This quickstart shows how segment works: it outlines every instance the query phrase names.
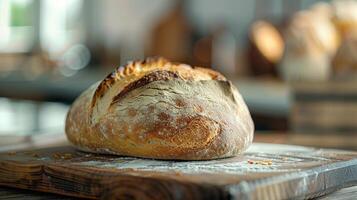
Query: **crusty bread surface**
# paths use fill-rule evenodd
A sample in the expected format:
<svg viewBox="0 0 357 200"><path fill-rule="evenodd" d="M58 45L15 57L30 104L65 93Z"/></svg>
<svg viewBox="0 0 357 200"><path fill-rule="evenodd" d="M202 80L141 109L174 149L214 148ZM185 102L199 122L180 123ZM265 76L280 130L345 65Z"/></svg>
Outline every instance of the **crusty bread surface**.
<svg viewBox="0 0 357 200"><path fill-rule="evenodd" d="M237 89L221 74L209 69L180 64L172 63L162 58L150 58L143 61L132 62L123 67L119 67L102 81L93 85L77 98L69 110L66 121L66 132L68 140L77 148L85 151L147 158L185 160L205 160L235 156L244 151L252 142L254 129L254 125L247 107Z"/></svg>

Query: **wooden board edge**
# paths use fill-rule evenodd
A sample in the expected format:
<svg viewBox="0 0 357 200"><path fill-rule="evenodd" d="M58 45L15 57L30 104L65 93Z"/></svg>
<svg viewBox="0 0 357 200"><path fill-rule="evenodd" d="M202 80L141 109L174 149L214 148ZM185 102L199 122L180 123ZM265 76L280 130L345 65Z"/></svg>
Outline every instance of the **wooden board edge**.
<svg viewBox="0 0 357 200"><path fill-rule="evenodd" d="M328 164L323 167L322 166L301 172L296 172L289 174L285 174L254 181L243 181L236 185L228 185L226 188L232 199L298 199L309 199L328 194L344 187L357 185L357 159L347 161L343 161L336 163ZM275 182L275 185L266 184L270 182ZM343 178L340 174L344 174ZM300 174L303 173L303 178Z"/></svg>
<svg viewBox="0 0 357 200"><path fill-rule="evenodd" d="M132 197L136 199L220 199L228 199L229 196L226 192L223 187L211 184L201 184L171 179L165 179L154 177L142 177L125 174L113 174L112 179L108 181L100 178L97 173L83 172L73 170L63 175L63 171L67 169L64 165L62 170L60 165L53 166L46 164L39 163L30 174L21 174L13 180L10 179L15 173L19 174L19 168L8 168L4 171L2 166L8 166L13 161L0 161L0 185L15 188L58 194L67 196L91 199L104 198L110 198L111 196L128 198ZM97 177L96 181L89 180L88 177ZM28 175L27 179L22 177ZM75 188L79 188L77 193ZM83 173L89 173L84 176ZM105 176L111 176L107 174Z"/></svg>

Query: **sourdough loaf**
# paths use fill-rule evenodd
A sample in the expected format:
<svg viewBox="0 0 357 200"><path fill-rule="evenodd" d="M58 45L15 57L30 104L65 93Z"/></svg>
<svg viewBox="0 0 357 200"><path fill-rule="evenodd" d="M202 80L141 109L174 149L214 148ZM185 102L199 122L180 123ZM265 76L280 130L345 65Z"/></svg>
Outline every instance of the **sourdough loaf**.
<svg viewBox="0 0 357 200"><path fill-rule="evenodd" d="M254 127L249 111L237 89L223 76L219 73L209 69L172 63L162 58L149 58L143 61L132 62L123 67L119 67L102 81L93 85L77 98L69 110L66 121L66 132L68 140L76 147L82 150L92 152L160 159L196 160L203 160L235 156L245 150L252 143Z"/></svg>

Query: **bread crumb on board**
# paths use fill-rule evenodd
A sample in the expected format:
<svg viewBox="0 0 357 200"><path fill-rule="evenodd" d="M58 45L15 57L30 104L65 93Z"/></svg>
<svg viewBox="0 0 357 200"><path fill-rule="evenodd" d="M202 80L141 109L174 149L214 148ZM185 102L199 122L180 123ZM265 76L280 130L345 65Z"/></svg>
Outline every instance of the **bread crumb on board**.
<svg viewBox="0 0 357 200"><path fill-rule="evenodd" d="M65 159L65 160L73 158L73 155L69 153L54 153L53 155L52 153L52 158L57 159Z"/></svg>
<svg viewBox="0 0 357 200"><path fill-rule="evenodd" d="M272 165L272 160L248 160L247 162L250 164L265 165Z"/></svg>

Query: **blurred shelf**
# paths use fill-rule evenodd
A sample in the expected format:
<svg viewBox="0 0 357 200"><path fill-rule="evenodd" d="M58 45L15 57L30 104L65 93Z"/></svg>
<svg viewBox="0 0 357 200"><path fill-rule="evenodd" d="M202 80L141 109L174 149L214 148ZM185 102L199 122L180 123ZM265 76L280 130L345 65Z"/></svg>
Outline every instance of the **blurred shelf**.
<svg viewBox="0 0 357 200"><path fill-rule="evenodd" d="M68 143L65 133L61 131L62 132L50 132L46 133L44 132L38 133L31 135L22 135L24 136L16 135L0 135L0 152L13 151L14 151L39 148L52 147L58 146L69 145L69 141Z"/></svg>
<svg viewBox="0 0 357 200"><path fill-rule="evenodd" d="M26 80L19 76L14 75L3 78L0 78L0 96L5 97L20 99L55 101L71 103L81 92L97 81L101 80L106 76L106 72L102 71L83 71L71 77L54 79L48 76L43 76L35 80ZM289 87L282 82L273 80L257 79L238 79L232 81L238 88L246 102L250 110L254 113L271 116L286 117L288 116L291 104Z"/></svg>
<svg viewBox="0 0 357 200"><path fill-rule="evenodd" d="M357 150L357 134L353 135L337 133L320 134L312 133L314 132L308 133L282 132L270 131L257 131L254 136L254 142L265 143L287 144L296 145L307 146L319 148L331 148L338 149Z"/></svg>
<svg viewBox="0 0 357 200"><path fill-rule="evenodd" d="M95 70L85 70L87 71L82 71L75 75L70 77L59 77L47 75L43 75L33 80L29 80L20 75L21 74L14 73L8 76L0 78L0 97L6 97L10 98L31 100L46 101L65 102L69 103L73 101L83 90L87 88L94 83L102 79L106 76L107 72L103 71Z"/></svg>
<svg viewBox="0 0 357 200"><path fill-rule="evenodd" d="M233 80L233 82L238 88L249 108L252 113L271 116L282 117L288 117L291 105L291 91L289 85L281 81L268 79L240 79L238 80Z"/></svg>

